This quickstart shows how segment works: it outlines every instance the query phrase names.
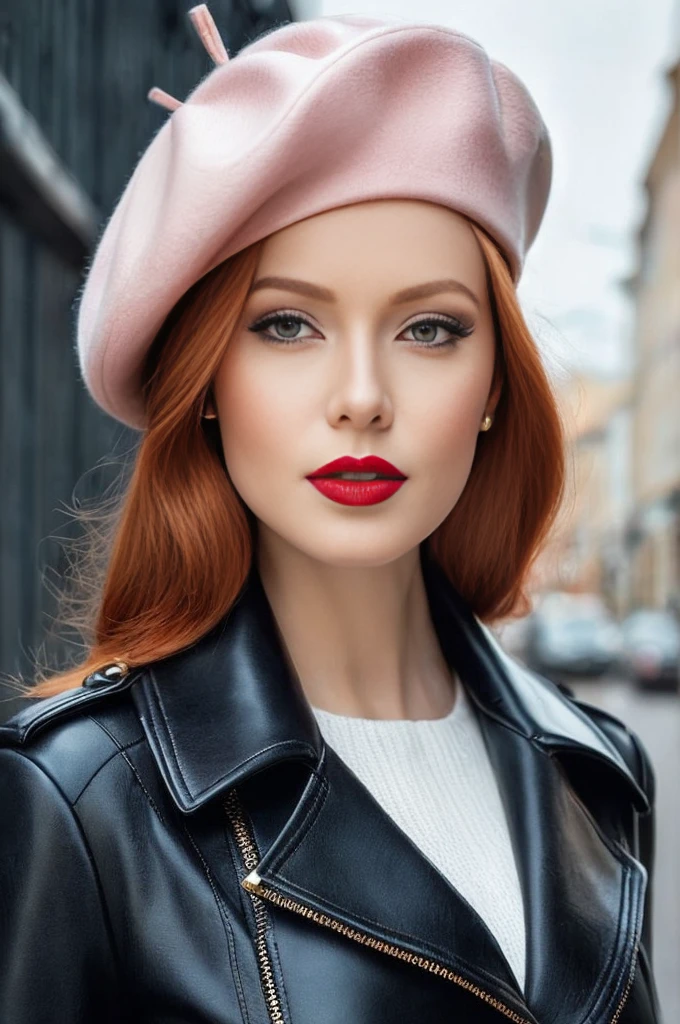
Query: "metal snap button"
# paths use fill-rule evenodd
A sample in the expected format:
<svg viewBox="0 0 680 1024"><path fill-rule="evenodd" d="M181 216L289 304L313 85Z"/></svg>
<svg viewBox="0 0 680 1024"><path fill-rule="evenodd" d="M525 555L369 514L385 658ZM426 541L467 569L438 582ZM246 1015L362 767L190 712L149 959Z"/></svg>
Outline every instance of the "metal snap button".
<svg viewBox="0 0 680 1024"><path fill-rule="evenodd" d="M83 679L82 685L86 687L95 687L107 685L127 675L130 669L127 663L121 660L119 660L101 667Z"/></svg>

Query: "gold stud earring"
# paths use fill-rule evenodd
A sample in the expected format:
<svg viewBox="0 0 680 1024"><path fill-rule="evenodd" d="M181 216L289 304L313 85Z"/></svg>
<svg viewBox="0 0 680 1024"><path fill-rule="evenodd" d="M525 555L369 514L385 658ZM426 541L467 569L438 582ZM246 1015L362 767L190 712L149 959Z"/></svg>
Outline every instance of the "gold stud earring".
<svg viewBox="0 0 680 1024"><path fill-rule="evenodd" d="M481 426L481 431L488 431L493 423L493 418L488 415L484 417Z"/></svg>

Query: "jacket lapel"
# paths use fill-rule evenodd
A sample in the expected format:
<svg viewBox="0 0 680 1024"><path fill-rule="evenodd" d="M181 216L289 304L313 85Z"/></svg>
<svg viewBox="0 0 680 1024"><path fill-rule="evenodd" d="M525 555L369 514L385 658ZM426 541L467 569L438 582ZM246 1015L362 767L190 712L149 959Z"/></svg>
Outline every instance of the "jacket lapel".
<svg viewBox="0 0 680 1024"><path fill-rule="evenodd" d="M648 810L648 801L620 754L601 730L553 684L534 675L508 657L493 636L469 612L435 566L428 571L437 599L430 605L443 649L447 649L475 705L506 812L523 894L527 940L526 1002L538 1019L553 1024L603 1024L613 1019L635 965L647 879L644 867L621 845L607 837L578 797L569 779L569 759L587 768L590 790L603 793L605 809L633 804L640 811Z"/></svg>
<svg viewBox="0 0 680 1024"><path fill-rule="evenodd" d="M527 981L524 998L496 941L480 917L383 810L342 760L324 744L313 714L289 663L259 576L254 569L230 614L194 646L152 666L131 689L151 748L174 801L184 814L192 813L235 785L252 795L247 804L260 854L257 875L276 892L358 933L377 947L439 970L531 1022L599 1024L612 1018L634 962L646 879L643 867L602 833L575 794L557 757L568 752L586 758L614 797L624 796L642 810L647 800L619 754L600 730L553 686L535 678L507 658L458 597L441 570L424 556L423 567L433 621L444 653L461 678L477 710L507 812L523 892L528 940ZM303 781L292 796L283 798L284 767Z"/></svg>
<svg viewBox="0 0 680 1024"><path fill-rule="evenodd" d="M323 745L317 723L296 676L289 671L276 623L257 572L253 571L228 615L195 644L168 658L151 665L131 691L150 746L171 795L181 811L188 814L266 766L300 760L312 767L318 762Z"/></svg>
<svg viewBox="0 0 680 1024"><path fill-rule="evenodd" d="M506 811L523 893L527 942L526 1001L539 1020L562 1024L611 1021L632 970L639 936L646 879L644 869L620 847L606 841L591 817L577 799L558 763L520 735L481 713L480 720Z"/></svg>
<svg viewBox="0 0 680 1024"><path fill-rule="evenodd" d="M327 917L333 924L343 924L375 948L392 947L392 955L401 956L405 950L431 965L429 970L449 976L510 1008L524 1020L532 1021L509 965L496 940L476 912L382 808L358 778L330 747L326 747L321 763L283 831L260 860L256 871L263 885ZM258 830L258 815L251 812L256 834Z"/></svg>

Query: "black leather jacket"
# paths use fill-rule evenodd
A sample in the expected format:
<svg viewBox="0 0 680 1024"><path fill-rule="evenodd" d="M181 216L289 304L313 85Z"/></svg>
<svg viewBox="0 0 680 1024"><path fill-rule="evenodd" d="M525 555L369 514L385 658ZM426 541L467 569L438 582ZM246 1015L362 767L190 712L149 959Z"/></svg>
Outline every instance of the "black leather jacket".
<svg viewBox="0 0 680 1024"><path fill-rule="evenodd" d="M230 614L194 646L114 679L96 672L81 688L28 705L0 729L0 1021L4 1024L272 1024L467 1024L522 1024L651 1024L660 1020L650 964L650 887L653 827L653 775L640 741L616 719L584 704L512 662L466 608L438 568L425 565L428 599L443 652L463 680L483 729L508 815L524 897L527 929L527 985L523 996L496 940L479 916L407 837L323 739L297 679L291 674L266 595L254 570Z"/></svg>

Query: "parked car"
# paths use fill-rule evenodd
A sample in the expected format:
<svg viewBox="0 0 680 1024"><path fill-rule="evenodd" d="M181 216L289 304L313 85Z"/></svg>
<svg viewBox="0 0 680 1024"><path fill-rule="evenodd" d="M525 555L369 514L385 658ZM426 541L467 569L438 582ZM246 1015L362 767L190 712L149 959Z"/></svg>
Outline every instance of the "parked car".
<svg viewBox="0 0 680 1024"><path fill-rule="evenodd" d="M619 667L622 648L620 631L616 621L596 595L551 594L543 601L532 615L526 648L526 661L532 669L556 680L566 676L598 677Z"/></svg>
<svg viewBox="0 0 680 1024"><path fill-rule="evenodd" d="M643 688L678 690L680 675L680 626L674 616L668 611L649 609L641 609L632 613L622 624L623 651L629 671L636 685Z"/></svg>

